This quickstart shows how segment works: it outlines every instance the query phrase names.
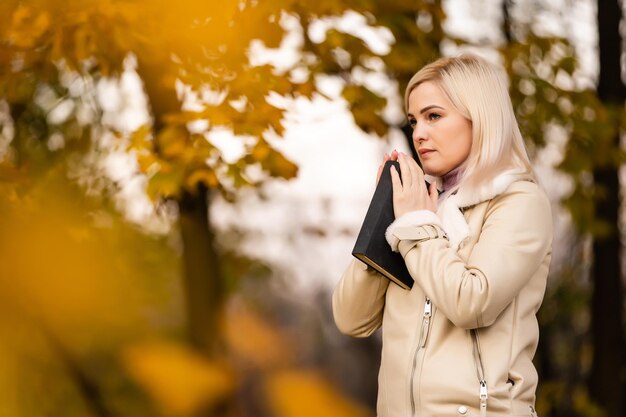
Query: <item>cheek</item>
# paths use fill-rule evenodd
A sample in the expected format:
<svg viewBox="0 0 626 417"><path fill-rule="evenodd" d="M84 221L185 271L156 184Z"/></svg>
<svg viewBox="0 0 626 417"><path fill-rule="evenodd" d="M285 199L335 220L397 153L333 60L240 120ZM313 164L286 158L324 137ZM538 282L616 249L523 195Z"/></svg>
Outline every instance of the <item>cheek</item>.
<svg viewBox="0 0 626 417"><path fill-rule="evenodd" d="M460 126L455 135L457 139L456 147L459 154L465 158L469 155L471 149L472 143L472 129L470 124L464 124Z"/></svg>
<svg viewBox="0 0 626 417"><path fill-rule="evenodd" d="M460 147L463 151L465 157L469 156L472 145L472 137L471 132L464 138L463 142Z"/></svg>

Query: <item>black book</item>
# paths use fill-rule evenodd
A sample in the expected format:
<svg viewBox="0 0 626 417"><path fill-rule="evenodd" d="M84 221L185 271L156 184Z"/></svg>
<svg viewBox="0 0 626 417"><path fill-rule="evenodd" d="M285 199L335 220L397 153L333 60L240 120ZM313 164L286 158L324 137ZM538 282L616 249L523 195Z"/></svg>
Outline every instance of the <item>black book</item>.
<svg viewBox="0 0 626 417"><path fill-rule="evenodd" d="M400 174L400 167L398 161L386 161L383 170L355 244L351 254L403 288L408 289L412 288L414 281L407 269L402 254L392 251L385 237L386 228L395 220L393 207L392 184L390 169L392 164Z"/></svg>

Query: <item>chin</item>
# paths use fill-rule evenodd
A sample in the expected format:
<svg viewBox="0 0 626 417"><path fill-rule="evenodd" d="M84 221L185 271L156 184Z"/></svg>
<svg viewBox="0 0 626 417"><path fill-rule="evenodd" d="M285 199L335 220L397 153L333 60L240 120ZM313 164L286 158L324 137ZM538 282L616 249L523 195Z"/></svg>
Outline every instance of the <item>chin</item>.
<svg viewBox="0 0 626 417"><path fill-rule="evenodd" d="M432 169L426 166L423 166L423 170L426 175L429 175L435 177L440 177L444 175L445 175L446 172L439 169Z"/></svg>

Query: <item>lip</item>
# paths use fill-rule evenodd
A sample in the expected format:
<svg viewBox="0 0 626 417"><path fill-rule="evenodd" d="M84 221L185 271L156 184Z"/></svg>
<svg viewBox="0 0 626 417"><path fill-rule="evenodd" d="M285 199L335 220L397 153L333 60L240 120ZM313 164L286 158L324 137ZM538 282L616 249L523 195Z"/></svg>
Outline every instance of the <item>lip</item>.
<svg viewBox="0 0 626 417"><path fill-rule="evenodd" d="M424 155L435 151L432 149L419 149L418 152L420 155Z"/></svg>

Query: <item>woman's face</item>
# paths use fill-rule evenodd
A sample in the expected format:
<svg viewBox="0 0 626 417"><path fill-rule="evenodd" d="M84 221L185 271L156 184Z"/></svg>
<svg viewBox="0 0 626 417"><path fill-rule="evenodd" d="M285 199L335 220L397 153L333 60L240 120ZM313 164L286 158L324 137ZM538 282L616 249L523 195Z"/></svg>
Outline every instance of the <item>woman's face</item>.
<svg viewBox="0 0 626 417"><path fill-rule="evenodd" d="M457 111L441 89L435 82L427 81L419 85L410 93L409 98L408 120L413 129L412 138L422 166L425 173L431 175L439 177L443 176L463 163L469 155L472 142L472 126L470 121Z"/></svg>

